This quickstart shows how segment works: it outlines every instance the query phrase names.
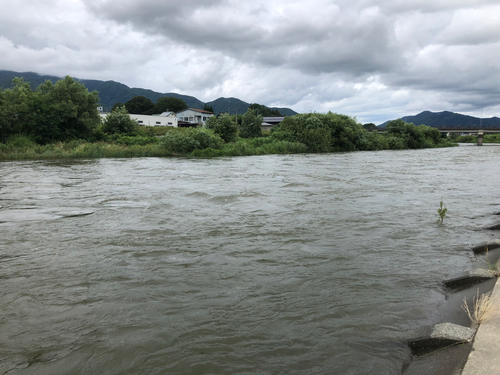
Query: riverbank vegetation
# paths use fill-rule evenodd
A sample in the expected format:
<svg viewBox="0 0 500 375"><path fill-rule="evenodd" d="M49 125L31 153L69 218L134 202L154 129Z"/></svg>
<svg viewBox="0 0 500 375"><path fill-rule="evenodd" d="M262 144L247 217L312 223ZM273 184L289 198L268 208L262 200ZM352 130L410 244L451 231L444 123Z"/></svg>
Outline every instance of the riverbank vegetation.
<svg viewBox="0 0 500 375"><path fill-rule="evenodd" d="M396 119L387 125L385 133L379 133L365 128L350 116L329 112L325 114L311 113L287 117L270 131L262 131L261 126L263 118L258 109L251 108L236 121L234 117L224 114L209 119L205 128L140 127L129 117L125 106L117 106L103 122L97 111L99 101L97 92L89 93L83 85L67 77L53 85L49 80L32 92L29 84L20 79L14 80L14 88L0 91L0 160L75 158L179 156L206 157L274 154L343 152L354 151L395 150L453 146L454 144L441 136L438 130L424 125L416 126Z"/></svg>
<svg viewBox="0 0 500 375"><path fill-rule="evenodd" d="M451 135L451 139L455 142L462 143L477 143L477 135L473 136L474 135L465 135L461 136L457 135ZM483 143L500 143L500 134L485 134L483 137Z"/></svg>

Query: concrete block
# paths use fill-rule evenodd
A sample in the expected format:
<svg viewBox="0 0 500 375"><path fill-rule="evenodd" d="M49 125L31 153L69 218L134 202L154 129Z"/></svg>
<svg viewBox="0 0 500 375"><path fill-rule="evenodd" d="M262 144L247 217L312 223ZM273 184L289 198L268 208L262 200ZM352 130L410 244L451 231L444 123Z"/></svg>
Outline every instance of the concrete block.
<svg viewBox="0 0 500 375"><path fill-rule="evenodd" d="M485 226L484 225L483 229L490 230L499 230L500 228L500 223L496 223L491 225Z"/></svg>
<svg viewBox="0 0 500 375"><path fill-rule="evenodd" d="M427 329L423 336L408 341L409 347L416 350L421 350L431 348L436 348L436 349L460 343L467 343L472 341L476 330L470 328L450 323L441 323Z"/></svg>
<svg viewBox="0 0 500 375"><path fill-rule="evenodd" d="M453 278L443 281L443 284L447 287L454 288L465 285L471 285L479 283L488 279L491 279L495 277L494 273L491 271L483 268L479 268L462 274Z"/></svg>
<svg viewBox="0 0 500 375"><path fill-rule="evenodd" d="M485 252L493 249L500 248L500 239L496 239L488 241L479 244L472 247L472 251L477 254L480 253L485 253ZM499 228L500 230L500 224L498 224Z"/></svg>

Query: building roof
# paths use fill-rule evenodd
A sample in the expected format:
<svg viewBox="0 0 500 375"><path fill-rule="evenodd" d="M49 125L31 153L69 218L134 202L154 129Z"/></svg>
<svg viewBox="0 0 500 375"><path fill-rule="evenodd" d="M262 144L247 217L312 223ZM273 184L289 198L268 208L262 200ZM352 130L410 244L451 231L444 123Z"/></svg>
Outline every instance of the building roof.
<svg viewBox="0 0 500 375"><path fill-rule="evenodd" d="M187 109L186 109L176 112L178 115L178 113L182 113L182 112L190 110L193 111L202 113L207 114L215 114L212 112L208 111L199 109L189 108Z"/></svg>
<svg viewBox="0 0 500 375"><path fill-rule="evenodd" d="M266 122L270 122L274 123L283 121L284 119L284 117L263 117L263 121Z"/></svg>

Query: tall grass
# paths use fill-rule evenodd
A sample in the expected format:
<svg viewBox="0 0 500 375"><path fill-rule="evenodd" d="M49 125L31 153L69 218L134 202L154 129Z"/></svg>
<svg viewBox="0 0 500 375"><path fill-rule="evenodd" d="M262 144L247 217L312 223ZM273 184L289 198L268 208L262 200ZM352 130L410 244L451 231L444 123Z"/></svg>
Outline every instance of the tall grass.
<svg viewBox="0 0 500 375"><path fill-rule="evenodd" d="M500 316L500 301L496 300L485 294L481 294L479 297L479 291L478 289L476 297L473 297L472 306L470 309L465 298L462 307L467 314L471 321L477 324L480 324L499 316Z"/></svg>
<svg viewBox="0 0 500 375"><path fill-rule="evenodd" d="M82 158L110 158L149 157L170 156L173 154L156 144L136 145L119 144L96 142L98 143L87 143L84 141L71 141L66 143L59 142L54 144L42 145L33 145L30 147L17 147L10 144L0 144L0 160L35 160L58 159L67 158L71 159Z"/></svg>
<svg viewBox="0 0 500 375"><path fill-rule="evenodd" d="M277 154L285 154L306 153L307 148L304 144L296 142L279 141L271 138L254 138L252 139L241 139L236 142L228 143L221 149L215 149L209 148L201 150L196 150L191 153L191 156L200 157L243 156Z"/></svg>

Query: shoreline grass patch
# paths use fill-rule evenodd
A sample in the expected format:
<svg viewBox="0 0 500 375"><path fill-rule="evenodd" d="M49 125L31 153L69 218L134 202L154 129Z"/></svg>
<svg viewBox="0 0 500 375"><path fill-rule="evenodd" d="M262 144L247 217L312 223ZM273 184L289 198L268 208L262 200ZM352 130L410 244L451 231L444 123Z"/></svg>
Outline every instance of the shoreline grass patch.
<svg viewBox="0 0 500 375"><path fill-rule="evenodd" d="M470 308L467 303L467 299L465 297L462 307L472 322L479 324L483 323L492 319L496 317L500 316L500 301L490 297L487 293L479 295L479 288L477 291L476 297L473 297L472 305Z"/></svg>

